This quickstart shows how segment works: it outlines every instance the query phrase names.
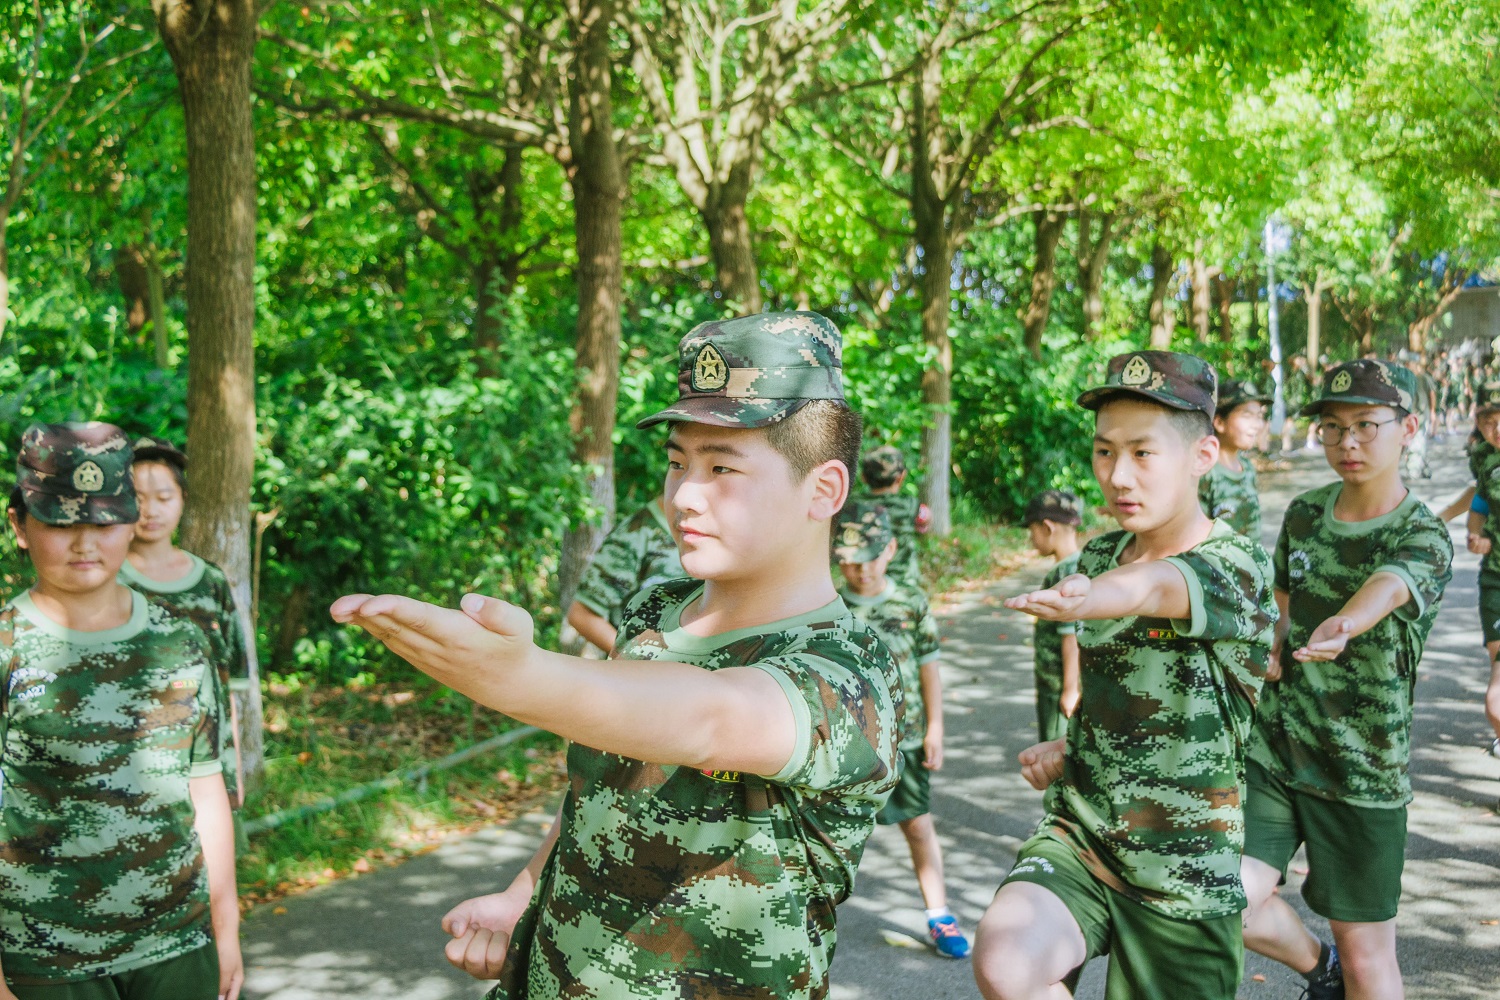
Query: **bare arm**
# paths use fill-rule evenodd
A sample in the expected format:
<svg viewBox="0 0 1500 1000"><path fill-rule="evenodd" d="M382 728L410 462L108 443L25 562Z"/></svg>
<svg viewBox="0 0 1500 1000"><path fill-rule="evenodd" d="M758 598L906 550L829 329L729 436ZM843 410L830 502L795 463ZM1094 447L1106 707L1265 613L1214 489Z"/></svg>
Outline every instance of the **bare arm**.
<svg viewBox="0 0 1500 1000"><path fill-rule="evenodd" d="M1492 546L1492 540L1484 534L1487 519L1487 515L1470 510L1466 520L1467 536L1467 547L1470 552L1483 556L1489 554Z"/></svg>
<svg viewBox="0 0 1500 1000"><path fill-rule="evenodd" d="M1334 660L1342 653L1349 640L1367 631L1412 598L1405 580L1393 573L1377 572L1370 577L1337 614L1326 620L1315 629L1305 646L1292 654L1300 662Z"/></svg>
<svg viewBox="0 0 1500 1000"><path fill-rule="evenodd" d="M1476 484L1470 484L1463 493L1440 511L1437 515L1442 522L1446 523L1469 509L1477 489Z"/></svg>
<svg viewBox="0 0 1500 1000"><path fill-rule="evenodd" d="M1290 624L1290 600L1288 591L1275 589L1274 596L1279 612L1273 635L1273 639L1266 671L1266 681L1279 681L1283 675L1280 660L1280 653L1289 632Z"/></svg>
<svg viewBox="0 0 1500 1000"><path fill-rule="evenodd" d="M1059 708L1064 718L1072 718L1081 698L1081 680L1080 657L1078 642L1075 634L1066 634L1061 637L1062 671L1062 689Z"/></svg>
<svg viewBox="0 0 1500 1000"><path fill-rule="evenodd" d="M1115 619L1136 616L1182 620L1191 616L1190 594L1183 574L1177 566L1163 559L1125 564L1093 578L1077 574L1065 578L1053 589L1028 593L1006 600L1006 606L1046 620L1069 621L1088 619Z"/></svg>
<svg viewBox="0 0 1500 1000"><path fill-rule="evenodd" d="M938 661L934 660L920 666L920 683L926 717L926 735L924 741L924 766L929 770L940 770L943 764L944 727L941 674Z"/></svg>
<svg viewBox="0 0 1500 1000"><path fill-rule="evenodd" d="M234 834L229 800L222 773L189 779L189 791L195 813L194 826L201 843L209 885L211 922L220 966L219 995L229 1000L236 1000L243 984L244 970L239 937L240 919L236 883Z"/></svg>
<svg viewBox="0 0 1500 1000"><path fill-rule="evenodd" d="M618 631L607 619L576 600L568 611L567 620L582 637L607 654L612 652Z"/></svg>
<svg viewBox="0 0 1500 1000"><path fill-rule="evenodd" d="M773 775L787 764L796 745L796 723L790 702L777 681L759 668L743 667L710 671L683 663L638 660L625 669L616 661L592 661L540 649L534 644L532 620L522 608L471 593L462 600L464 610L452 610L392 595L352 595L339 599L330 610L337 621L358 625L426 674L478 702L592 748L655 763Z"/></svg>

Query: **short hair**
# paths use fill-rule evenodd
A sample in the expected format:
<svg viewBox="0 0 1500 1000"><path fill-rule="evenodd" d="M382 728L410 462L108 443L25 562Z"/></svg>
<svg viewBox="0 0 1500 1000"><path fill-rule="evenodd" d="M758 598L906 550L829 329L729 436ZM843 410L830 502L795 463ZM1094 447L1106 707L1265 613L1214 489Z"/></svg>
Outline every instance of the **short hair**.
<svg viewBox="0 0 1500 1000"><path fill-rule="evenodd" d="M180 491L186 496L186 483L185 470L176 462L172 461L165 457L153 456L134 460L132 464L132 471L137 466L144 464L155 464L160 465L168 469Z"/></svg>
<svg viewBox="0 0 1500 1000"><path fill-rule="evenodd" d="M7 508L10 513L14 515L18 522L25 522L28 513L24 500L24 495L21 487L17 484L12 490L9 497Z"/></svg>
<svg viewBox="0 0 1500 1000"><path fill-rule="evenodd" d="M862 419L841 400L814 399L785 418L765 427L770 447L788 461L793 482L801 482L815 467L834 460L842 462L851 475L857 466L862 435Z"/></svg>
<svg viewBox="0 0 1500 1000"><path fill-rule="evenodd" d="M1129 400L1159 408L1167 418L1168 422L1184 443L1190 445L1195 444L1203 438L1217 435L1212 419L1206 412L1199 410L1187 410L1167 405L1139 395L1122 393L1110 396L1103 401L1096 412L1096 424L1098 414L1109 404L1123 400Z"/></svg>

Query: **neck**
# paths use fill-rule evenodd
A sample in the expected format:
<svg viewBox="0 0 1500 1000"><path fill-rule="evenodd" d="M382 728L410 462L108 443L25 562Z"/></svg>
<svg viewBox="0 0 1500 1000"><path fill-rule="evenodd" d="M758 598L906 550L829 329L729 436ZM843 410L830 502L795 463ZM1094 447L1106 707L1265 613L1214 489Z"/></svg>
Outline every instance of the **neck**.
<svg viewBox="0 0 1500 1000"><path fill-rule="evenodd" d="M1080 550L1076 532L1070 532L1054 540L1052 555L1055 561L1059 562L1071 556Z"/></svg>
<svg viewBox="0 0 1500 1000"><path fill-rule="evenodd" d="M138 538L132 541L128 555L129 561L138 568L169 565L175 561L179 551L173 544L169 537L147 542Z"/></svg>
<svg viewBox="0 0 1500 1000"><path fill-rule="evenodd" d="M1394 467L1389 471L1367 481L1356 483L1344 483L1334 505L1334 516L1337 520L1354 522L1369 520L1385 515L1396 509L1408 495L1408 491L1401 479L1399 467Z"/></svg>
<svg viewBox="0 0 1500 1000"><path fill-rule="evenodd" d="M1234 472L1238 472L1242 470L1240 455L1242 451L1225 443L1221 438L1219 460L1219 464Z"/></svg>
<svg viewBox="0 0 1500 1000"><path fill-rule="evenodd" d="M682 614L682 623L692 634L706 636L764 625L813 611L833 601L838 596L826 560L820 565L810 564L793 573L773 579L705 580L702 596Z"/></svg>
<svg viewBox="0 0 1500 1000"><path fill-rule="evenodd" d="M890 495L896 493L899 489L901 484L897 483L889 486L876 489L870 489L869 493L876 496L883 495Z"/></svg>
<svg viewBox="0 0 1500 1000"><path fill-rule="evenodd" d="M1195 490L1192 504L1168 522L1154 529L1136 535L1123 554L1126 562L1156 560L1177 555L1190 549L1204 541L1212 531L1213 521L1205 515L1196 500Z"/></svg>
<svg viewBox="0 0 1500 1000"><path fill-rule="evenodd" d="M133 605L132 590L113 580L95 590L82 593L61 591L49 587L45 581L39 580L30 591L33 601L39 610L58 625L80 632L97 632L119 627L129 621Z"/></svg>

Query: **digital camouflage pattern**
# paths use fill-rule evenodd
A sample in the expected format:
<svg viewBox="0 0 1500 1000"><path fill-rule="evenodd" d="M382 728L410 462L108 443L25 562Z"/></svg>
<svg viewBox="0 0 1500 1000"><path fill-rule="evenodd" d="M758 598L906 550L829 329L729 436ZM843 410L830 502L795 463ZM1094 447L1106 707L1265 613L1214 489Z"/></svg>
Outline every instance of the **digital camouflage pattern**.
<svg viewBox="0 0 1500 1000"><path fill-rule="evenodd" d="M667 582L637 597L627 611L618 650L622 671L634 660L656 659L697 664L708 669L756 665L782 684L797 719L797 746L784 770L772 777L649 764L574 744L569 751L570 788L563 804L561 834L542 871L533 901L517 926L494 998L607 998L722 997L803 1000L828 996L827 976L835 945L835 907L852 892L857 865L877 814L895 783L900 682L888 650L839 600L798 618L705 638L680 629L680 611L701 593L700 581Z"/></svg>
<svg viewBox="0 0 1500 1000"><path fill-rule="evenodd" d="M642 591L658 583L687 576L667 521L657 501L652 501L618 524L608 533L584 575L575 599L618 629L630 599Z"/></svg>
<svg viewBox="0 0 1500 1000"><path fill-rule="evenodd" d="M834 557L837 562L848 564L863 564L876 560L894 539L890 518L885 508L875 500L847 502L836 518L832 539Z"/></svg>
<svg viewBox="0 0 1500 1000"><path fill-rule="evenodd" d="M1480 437L1470 445L1468 451L1470 472L1475 481L1477 496L1493 511L1500 511L1500 452ZM1486 515L1482 534L1492 541L1491 551L1482 558L1480 571L1492 574L1500 573L1500 544L1493 544L1500 533L1493 518Z"/></svg>
<svg viewBox="0 0 1500 1000"><path fill-rule="evenodd" d="M904 455L898 447L888 445L874 449L863 456L861 460L861 478L868 489L873 490L886 489L896 485L902 474L907 471Z"/></svg>
<svg viewBox="0 0 1500 1000"><path fill-rule="evenodd" d="M1077 622L1053 622L1037 618L1034 626L1033 645L1035 687L1039 708L1039 728L1048 728L1048 732L1039 732L1040 741L1048 741L1065 736L1066 720L1061 714L1060 703L1063 686L1063 669L1062 646L1063 636L1076 634ZM1066 577L1077 572L1080 554L1076 552L1057 562L1045 576L1040 589L1053 589ZM1041 722L1045 718L1050 725L1043 727Z"/></svg>
<svg viewBox="0 0 1500 1000"><path fill-rule="evenodd" d="M1109 360L1105 385L1083 392L1076 400L1084 408L1097 410L1112 398L1122 395L1136 395L1176 409L1202 412L1213 418L1217 391L1217 374L1212 364L1195 356L1170 351L1149 350L1117 355Z"/></svg>
<svg viewBox="0 0 1500 1000"><path fill-rule="evenodd" d="M119 578L121 582L150 596L173 611L186 616L198 626L208 640L212 661L218 673L219 691L225 700L220 708L223 719L231 719L228 701L230 691L249 687L249 673L243 631L230 584L220 568L188 552L193 569L181 579L167 582L153 580L140 573L128 560L123 564ZM238 766L231 728L227 723L221 730L221 757L226 785L232 803L237 802Z"/></svg>
<svg viewBox="0 0 1500 1000"><path fill-rule="evenodd" d="M23 434L17 460L17 480L28 515L52 526L68 526L80 523L102 525L133 523L138 520L137 500L131 472L132 452L124 432L112 424L94 423L32 424Z"/></svg>
<svg viewBox="0 0 1500 1000"><path fill-rule="evenodd" d="M1207 516L1224 521L1237 532L1259 544L1262 521L1256 474L1253 465L1248 459L1241 458L1241 472L1235 473L1218 462L1200 481L1198 494L1201 506Z"/></svg>
<svg viewBox="0 0 1500 1000"><path fill-rule="evenodd" d="M1326 372L1319 397L1303 407L1301 415L1314 416L1320 414L1325 406L1332 404L1382 405L1398 407L1409 412L1417 412L1418 383L1413 371L1401 365L1372 359L1360 359L1335 366Z"/></svg>
<svg viewBox="0 0 1500 1000"><path fill-rule="evenodd" d="M164 462L181 470L186 470L187 458L185 453L167 438L150 435L143 435L132 442L133 460L137 462L150 461Z"/></svg>
<svg viewBox="0 0 1500 1000"><path fill-rule="evenodd" d="M897 550L887 568L887 573L908 588L922 590L922 583L918 548L919 520L922 504L917 496L901 493L880 494L860 493L851 503L876 503L885 509L897 543Z"/></svg>
<svg viewBox="0 0 1500 1000"><path fill-rule="evenodd" d="M1068 727L1064 773L1048 799L1049 813L1038 830L1070 846L1102 883L1170 918L1191 919L1221 916L1243 910L1245 898L1239 872L1244 836L1243 810L1244 756L1277 618L1266 551L1218 522L1204 542L1170 559L1187 580L1192 614L1190 622L1136 617L1078 622L1082 694L1079 708ZM1080 553L1078 572L1093 578L1115 567L1132 535L1118 530L1091 540Z"/></svg>
<svg viewBox="0 0 1500 1000"><path fill-rule="evenodd" d="M869 597L861 596L846 586L839 588L840 595L854 615L872 629L886 645L897 664L904 698L904 711L899 750L918 750L922 748L927 729L927 710L921 684L921 667L937 660L940 654L938 629L925 595L888 577L887 587L880 594Z"/></svg>
<svg viewBox="0 0 1500 1000"><path fill-rule="evenodd" d="M6 978L21 985L58 984L108 976L181 956L211 941L208 886L189 793L189 778L218 774L222 703L205 636L189 619L136 592L129 623L107 632L73 633L43 616L24 592L0 612L13 628L13 660L4 693L7 725L0 761L0 941Z"/></svg>
<svg viewBox="0 0 1500 1000"><path fill-rule="evenodd" d="M813 399L843 400L841 335L831 321L813 312L778 312L707 322L693 329L679 344L679 402L636 423L640 429L665 421L698 422L717 426L755 428L780 421Z"/></svg>
<svg viewBox="0 0 1500 1000"><path fill-rule="evenodd" d="M1282 680L1268 687L1257 721L1251 756L1293 788L1353 805L1394 808L1412 799L1408 771L1414 688L1423 646L1435 620L1443 590L1451 578L1452 545L1446 527L1412 494L1388 515L1362 522L1336 521L1332 510L1343 484L1336 482L1299 495L1287 511L1274 554L1275 586L1290 595L1290 630L1281 650ZM1405 581L1413 598L1370 630L1352 639L1336 661L1299 663L1291 655L1323 621L1339 613L1347 601L1377 572L1394 573Z"/></svg>
<svg viewBox="0 0 1500 1000"><path fill-rule="evenodd" d="M1039 493L1030 500L1023 514L1022 525L1027 526L1044 521L1050 521L1056 524L1078 526L1082 524L1082 501L1075 495L1064 490L1048 489Z"/></svg>

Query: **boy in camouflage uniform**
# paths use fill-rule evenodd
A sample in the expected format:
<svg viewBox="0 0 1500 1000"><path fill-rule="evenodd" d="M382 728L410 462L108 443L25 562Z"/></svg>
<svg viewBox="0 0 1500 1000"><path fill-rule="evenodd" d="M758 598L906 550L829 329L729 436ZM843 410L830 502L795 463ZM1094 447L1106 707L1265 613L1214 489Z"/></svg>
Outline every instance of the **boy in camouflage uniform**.
<svg viewBox="0 0 1500 1000"><path fill-rule="evenodd" d="M835 526L834 554L844 581L838 592L854 614L873 629L891 651L899 669L904 698L904 717L900 745L900 780L885 808L876 817L880 825L898 824L906 839L924 903L929 935L940 955L956 959L968 956L970 947L947 903L941 850L931 815L930 772L942 768L944 739L938 631L924 594L898 582L886 571L899 549L886 509L868 499L847 505Z"/></svg>
<svg viewBox="0 0 1500 1000"><path fill-rule="evenodd" d="M1255 448L1266 427L1265 406L1271 399L1257 392L1252 383L1232 380L1220 384L1213 423L1219 443L1219 458L1215 465L1199 482L1199 500L1208 517L1226 521L1231 528L1258 544L1261 534L1261 513L1255 469L1252 463L1243 457L1243 451Z"/></svg>
<svg viewBox="0 0 1500 1000"><path fill-rule="evenodd" d="M1055 622L1039 618L1034 625L1033 650L1039 743L1061 739L1080 699L1079 656L1075 623ZM1043 579L1041 590L1054 589L1065 577L1075 574L1079 556L1078 529L1081 524L1082 503L1077 496L1060 490L1045 490L1030 501L1023 517L1033 546L1041 556L1052 556L1056 562Z"/></svg>
<svg viewBox="0 0 1500 1000"><path fill-rule="evenodd" d="M1047 814L981 921L975 953L976 977L986 998L1063 997L1088 958L1109 953L1108 1000L1146 997L1179 1000L1229 1000L1235 996L1244 963L1238 915L1246 902L1239 875L1242 834L1243 758L1276 618L1266 551L1200 510L1196 485L1218 457L1212 430L1216 377L1206 361L1171 352L1141 351L1111 359L1105 385L1081 394L1078 404L1097 411L1093 468L1111 512L1123 529L1093 539L1083 547L1076 573L1052 588L1009 599L1006 606L1049 620L1079 622L1082 698L1064 739L1036 745L1021 754L1023 773L1035 787L1048 789Z"/></svg>
<svg viewBox="0 0 1500 1000"><path fill-rule="evenodd" d="M4 1000L156 1000L166 997L200 1000L237 995L242 977L231 821L220 756L226 710L207 639L192 620L116 582L138 518L129 442L116 426L94 423L31 426L23 436L17 464L19 483L9 506L10 527L36 570L36 583L0 609L0 892L0 997Z"/></svg>
<svg viewBox="0 0 1500 1000"><path fill-rule="evenodd" d="M574 602L568 613L568 621L584 638L606 654L613 650L617 631L630 598L651 586L686 576L661 501L658 497L614 527L603 540L581 582Z"/></svg>
<svg viewBox="0 0 1500 1000"><path fill-rule="evenodd" d="M896 558L890 568L891 574L905 586L921 591L922 584L918 554L917 535L926 533L931 517L930 511L915 495L900 492L909 476L903 453L895 446L881 446L864 455L859 468L864 489L859 499L874 499L885 508L890 518L898 546Z"/></svg>
<svg viewBox="0 0 1500 1000"><path fill-rule="evenodd" d="M1329 370L1320 396L1304 409L1317 420L1320 440L1339 480L1296 497L1287 510L1274 555L1276 599L1282 612L1273 670L1258 714L1250 750L1243 877L1249 902L1244 930L1246 945L1305 974L1312 999L1349 996L1365 1000L1403 995L1394 936L1411 788L1408 772L1413 696L1418 664L1451 571L1452 546L1445 526L1401 482L1402 453L1417 431L1416 378L1401 365L1362 359ZM1318 942L1275 890L1298 846L1306 843L1309 871L1302 895L1311 909L1330 920L1336 948Z"/></svg>
<svg viewBox="0 0 1500 1000"><path fill-rule="evenodd" d="M1496 531L1489 518L1490 509L1500 509L1500 384L1489 383L1479 389L1475 404L1475 421L1478 438L1469 447L1470 470L1476 484L1472 487L1467 524L1467 548L1482 558L1478 579L1480 620L1491 672L1485 703L1487 718L1496 735L1495 749L1500 750L1500 550L1493 545Z"/></svg>
<svg viewBox="0 0 1500 1000"><path fill-rule="evenodd" d="M713 996L802 1000L825 997L835 938L835 906L848 897L864 845L896 780L900 682L890 652L836 595L829 568L830 526L846 498L858 452L859 420L843 401L839 333L827 319L812 313L773 313L702 324L679 344L679 402L638 425L667 423L665 498L688 578L656 586L637 596L626 610L613 661L587 660L537 649L527 612L472 593L453 611L393 596L349 595L333 605L334 619L359 625L418 668L481 703L569 738L570 786L550 837L509 890L462 903L445 917L450 961L482 978L501 977L491 997L639 998Z"/></svg>

